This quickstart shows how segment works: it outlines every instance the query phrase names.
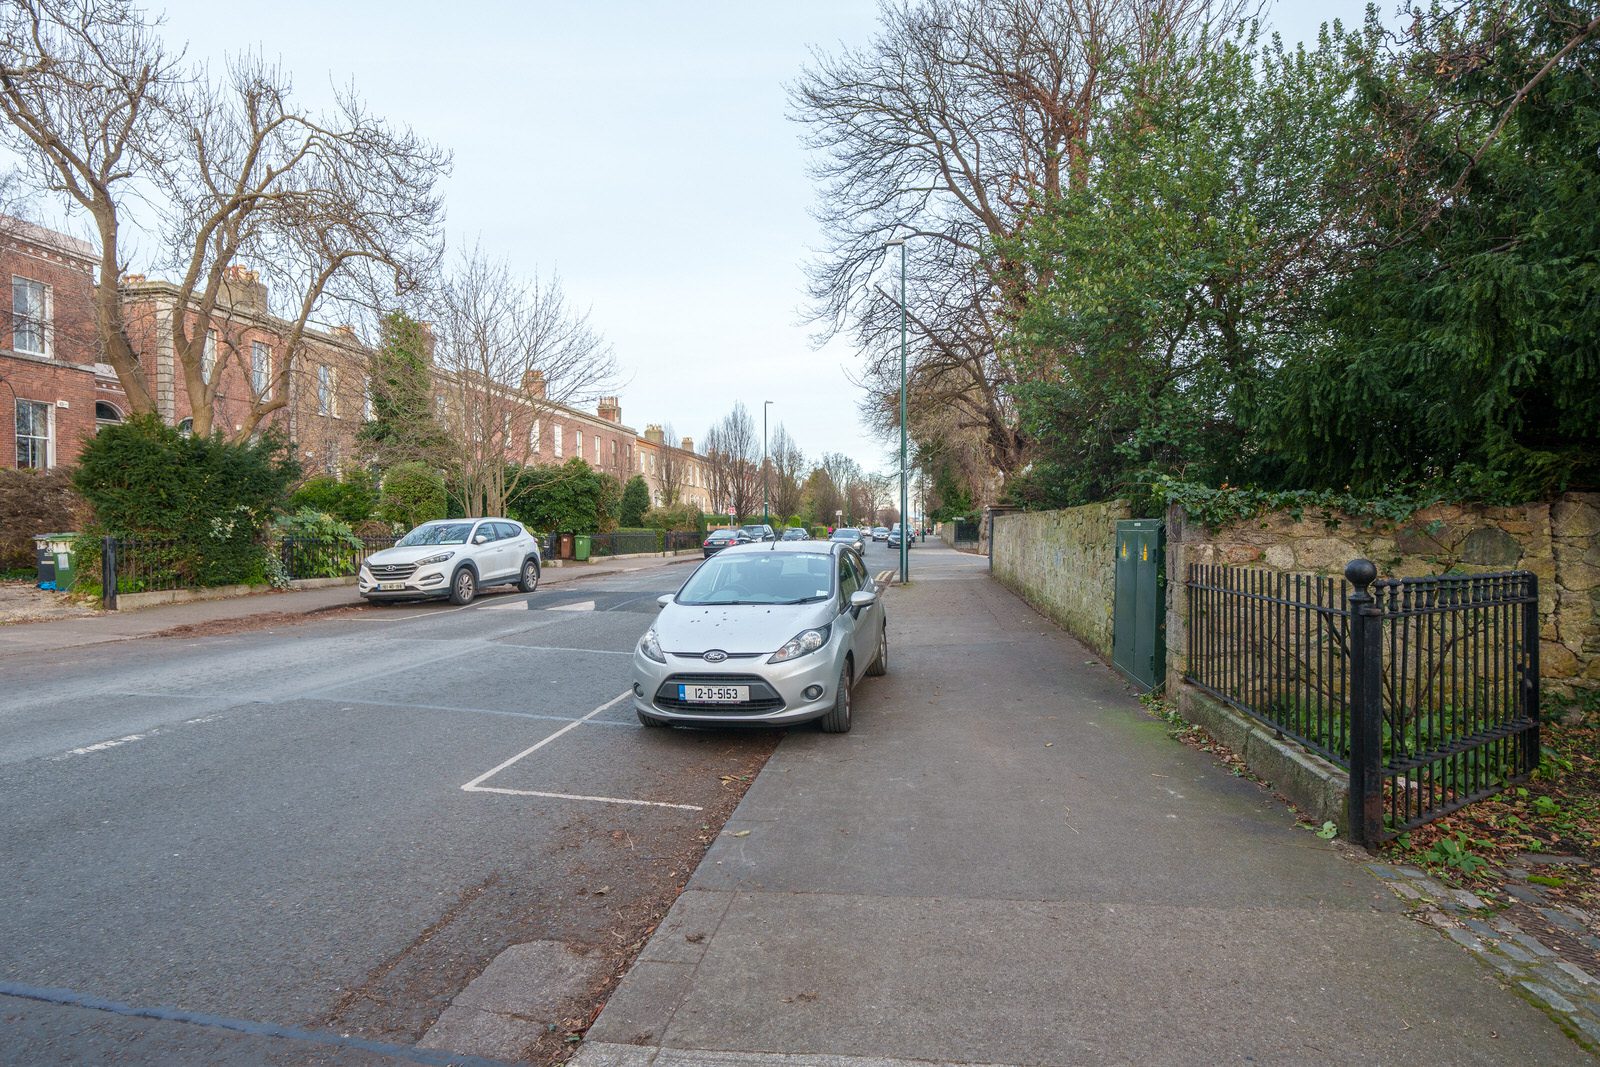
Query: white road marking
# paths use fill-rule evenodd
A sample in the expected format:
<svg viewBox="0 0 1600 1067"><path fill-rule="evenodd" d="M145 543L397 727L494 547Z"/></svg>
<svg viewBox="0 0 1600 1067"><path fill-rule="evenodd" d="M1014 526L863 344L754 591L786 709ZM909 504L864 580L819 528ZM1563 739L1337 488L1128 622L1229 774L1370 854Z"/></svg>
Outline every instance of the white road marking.
<svg viewBox="0 0 1600 1067"><path fill-rule="evenodd" d="M564 605L559 605L553 606L546 610L555 611L566 611L589 612L595 611L597 606L595 601L591 600Z"/></svg>
<svg viewBox="0 0 1600 1067"><path fill-rule="evenodd" d="M632 690L627 690L534 744L460 787L465 792L479 792L608 803L699 811L703 809L698 806L663 802L599 796L578 795L483 786L484 782L559 738L568 732L628 699Z"/></svg>
<svg viewBox="0 0 1600 1067"><path fill-rule="evenodd" d="M88 754L109 749L144 739L150 735L146 734L133 734L123 737L109 740L70 750L54 759L63 759L68 757Z"/></svg>
<svg viewBox="0 0 1600 1067"><path fill-rule="evenodd" d="M473 792L479 792L558 799L585 801L638 806L649 806L694 811L702 811L701 806L643 800L597 796L581 795L480 786L472 789Z"/></svg>

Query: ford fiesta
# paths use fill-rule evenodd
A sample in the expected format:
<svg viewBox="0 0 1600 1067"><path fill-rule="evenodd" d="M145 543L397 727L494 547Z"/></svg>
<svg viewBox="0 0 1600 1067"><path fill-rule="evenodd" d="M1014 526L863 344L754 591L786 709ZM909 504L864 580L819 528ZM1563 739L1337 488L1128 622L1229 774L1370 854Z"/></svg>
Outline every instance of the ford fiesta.
<svg viewBox="0 0 1600 1067"><path fill-rule="evenodd" d="M519 522L497 518L446 520L426 523L410 531L391 548L374 553L361 564L357 581L359 595L368 601L425 599L445 596L454 604L469 604L481 588L501 584L514 584L525 593L533 593L540 579L541 561L537 540Z"/></svg>
<svg viewBox="0 0 1600 1067"><path fill-rule="evenodd" d="M878 593L859 556L845 544L812 541L763 543L729 547L703 563L676 594L663 597L657 623L639 640L633 659L633 694L636 713L643 726L658 727L675 723L785 725L817 720L825 732L844 733L851 728L853 687L863 676L887 673L888 653L885 612Z"/></svg>

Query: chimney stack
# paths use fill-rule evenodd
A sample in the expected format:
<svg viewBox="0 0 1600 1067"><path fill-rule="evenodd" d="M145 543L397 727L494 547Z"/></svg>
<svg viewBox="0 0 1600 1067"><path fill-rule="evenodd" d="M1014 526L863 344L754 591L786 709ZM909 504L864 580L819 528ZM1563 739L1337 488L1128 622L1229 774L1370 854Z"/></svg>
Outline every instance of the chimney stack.
<svg viewBox="0 0 1600 1067"><path fill-rule="evenodd" d="M664 443L664 433L662 427L656 424L651 424L646 427L643 437L646 441L652 444L659 446Z"/></svg>
<svg viewBox="0 0 1600 1067"><path fill-rule="evenodd" d="M687 452L694 452L694 441L692 437L686 437L688 436L682 438L681 445L680 444L681 449Z"/></svg>
<svg viewBox="0 0 1600 1067"><path fill-rule="evenodd" d="M263 312L268 310L266 285L261 282L257 271L238 265L230 265L224 269L222 288L222 304Z"/></svg>
<svg viewBox="0 0 1600 1067"><path fill-rule="evenodd" d="M522 384L523 391L532 399L541 400L547 399L547 385L542 370L532 369L525 373Z"/></svg>
<svg viewBox="0 0 1600 1067"><path fill-rule="evenodd" d="M603 420L620 424L621 420L621 412L619 398L614 397L602 397L598 403L597 414Z"/></svg>

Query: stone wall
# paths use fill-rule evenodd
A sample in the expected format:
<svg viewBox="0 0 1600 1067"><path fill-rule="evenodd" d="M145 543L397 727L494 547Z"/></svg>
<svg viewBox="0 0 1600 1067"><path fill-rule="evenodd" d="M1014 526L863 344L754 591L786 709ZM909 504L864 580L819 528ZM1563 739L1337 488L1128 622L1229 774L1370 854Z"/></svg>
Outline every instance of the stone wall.
<svg viewBox="0 0 1600 1067"><path fill-rule="evenodd" d="M1114 598L1116 521L1133 517L1126 502L1108 502L1055 511L1000 514L994 520L993 575L1109 661L1112 650L1112 614Z"/></svg>
<svg viewBox="0 0 1600 1067"><path fill-rule="evenodd" d="M1279 571L1339 575L1349 560L1362 557L1375 561L1382 577L1401 577L1455 572L1478 573L1523 569L1538 576L1541 620L1541 674L1547 689L1566 692L1576 688L1600 688L1600 493L1571 493L1549 502L1503 507L1437 504L1400 523L1379 522L1343 515L1273 513L1212 530L1189 521L1181 509L1173 508L1167 518L1168 618L1168 690L1173 693L1183 671L1186 642L1186 602L1183 585L1189 563L1245 565Z"/></svg>

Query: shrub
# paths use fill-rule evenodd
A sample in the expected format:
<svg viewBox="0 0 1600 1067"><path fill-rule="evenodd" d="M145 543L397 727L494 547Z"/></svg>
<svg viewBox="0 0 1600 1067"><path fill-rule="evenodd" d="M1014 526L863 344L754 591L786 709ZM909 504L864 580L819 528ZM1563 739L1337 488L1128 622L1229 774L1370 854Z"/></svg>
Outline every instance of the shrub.
<svg viewBox="0 0 1600 1067"><path fill-rule="evenodd" d="M310 509L330 515L345 523L353 525L363 522L373 515L379 504L379 491L371 475L364 470L354 470L339 478L328 475L319 475L306 480L291 495L289 503L292 509Z"/></svg>
<svg viewBox="0 0 1600 1067"><path fill-rule="evenodd" d="M641 475L634 475L627 483L624 488L620 505L619 528L637 528L643 525L642 517L651 507L649 488L645 480Z"/></svg>
<svg viewBox="0 0 1600 1067"><path fill-rule="evenodd" d="M428 521L446 517L448 500L444 478L437 472L422 462L412 461L398 464L388 471L383 480L378 509L380 517L391 524L409 529Z"/></svg>
<svg viewBox="0 0 1600 1067"><path fill-rule="evenodd" d="M537 466L526 469L519 480L515 491L507 501L507 515L539 533L594 533L609 528L602 507L607 480L614 486L617 480L596 473L582 460L574 457L562 465ZM617 497L620 501L620 486Z"/></svg>
<svg viewBox="0 0 1600 1067"><path fill-rule="evenodd" d="M295 512L279 516L273 523L270 550L274 558L284 564L288 579L348 577L354 573L356 557L364 544L348 524L327 513L303 507ZM295 539L285 552L284 545L289 539Z"/></svg>
<svg viewBox="0 0 1600 1067"><path fill-rule="evenodd" d="M694 530L703 536L707 528L706 516L695 505L683 503L669 507L658 507L649 509L642 515L640 525L661 530Z"/></svg>
<svg viewBox="0 0 1600 1067"><path fill-rule="evenodd" d="M84 526L89 516L86 501L73 489L69 470L59 468L46 471L0 469L0 571L25 571L30 575L36 573L33 538L36 534L76 531Z"/></svg>
<svg viewBox="0 0 1600 1067"><path fill-rule="evenodd" d="M104 429L85 446L71 481L93 509L94 524L85 534L137 535L177 540L170 566L181 582L203 586L255 582L264 577L264 557L261 547L263 528L285 501L287 488L300 473L281 436L270 430L255 442L231 443L218 436L190 437L146 414Z"/></svg>

